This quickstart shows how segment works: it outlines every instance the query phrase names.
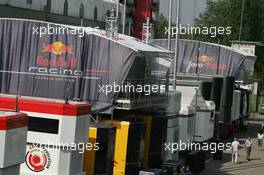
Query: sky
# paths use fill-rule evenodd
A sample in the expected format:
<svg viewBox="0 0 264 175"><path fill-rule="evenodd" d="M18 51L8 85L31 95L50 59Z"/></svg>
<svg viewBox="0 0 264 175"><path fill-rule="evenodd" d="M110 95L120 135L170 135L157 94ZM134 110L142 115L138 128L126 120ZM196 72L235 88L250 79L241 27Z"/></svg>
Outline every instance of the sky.
<svg viewBox="0 0 264 175"><path fill-rule="evenodd" d="M182 11L181 12L181 24L186 25L188 24L193 25L194 13L196 17L198 17L200 13L204 11L206 7L206 0L186 0L181 0ZM163 14L163 16L168 17L169 7L169 0L160 0L160 10L159 15ZM172 13L173 19L172 17L173 22L175 21L176 11L176 4L177 0L172 0L173 4L173 15ZM194 8L195 6L195 1L196 1L196 8Z"/></svg>

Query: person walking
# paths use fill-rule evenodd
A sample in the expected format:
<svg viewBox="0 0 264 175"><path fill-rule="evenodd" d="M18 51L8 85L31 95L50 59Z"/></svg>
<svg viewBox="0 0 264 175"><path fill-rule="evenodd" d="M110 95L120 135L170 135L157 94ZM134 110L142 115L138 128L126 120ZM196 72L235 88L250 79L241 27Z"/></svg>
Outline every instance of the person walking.
<svg viewBox="0 0 264 175"><path fill-rule="evenodd" d="M260 132L258 132L257 137L257 144L259 148L260 146Z"/></svg>
<svg viewBox="0 0 264 175"><path fill-rule="evenodd" d="M192 171L190 170L189 166L186 166L186 172L185 170L186 174L187 175L193 175Z"/></svg>
<svg viewBox="0 0 264 175"><path fill-rule="evenodd" d="M232 155L232 163L238 163L238 152L240 144L235 137L234 140L231 145Z"/></svg>
<svg viewBox="0 0 264 175"><path fill-rule="evenodd" d="M184 165L183 167L181 167L179 175L186 175L185 169Z"/></svg>
<svg viewBox="0 0 264 175"><path fill-rule="evenodd" d="M253 142L252 144L252 142L250 137L246 140L245 144L246 158L249 162L250 160L250 156Z"/></svg>
<svg viewBox="0 0 264 175"><path fill-rule="evenodd" d="M263 132L262 134L258 133L258 138L257 142L259 147L262 148L262 145L264 136Z"/></svg>

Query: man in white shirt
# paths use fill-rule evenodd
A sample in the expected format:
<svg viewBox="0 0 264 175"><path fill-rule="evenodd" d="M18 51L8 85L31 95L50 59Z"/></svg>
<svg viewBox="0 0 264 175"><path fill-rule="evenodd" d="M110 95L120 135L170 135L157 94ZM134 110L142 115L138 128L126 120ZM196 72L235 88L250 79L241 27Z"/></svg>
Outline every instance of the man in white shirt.
<svg viewBox="0 0 264 175"><path fill-rule="evenodd" d="M231 145L232 153L232 162L234 163L238 163L238 151L240 144L235 137L234 140Z"/></svg>
<svg viewBox="0 0 264 175"><path fill-rule="evenodd" d="M264 136L263 132L262 134L258 133L258 146L262 148L262 145Z"/></svg>
<svg viewBox="0 0 264 175"><path fill-rule="evenodd" d="M253 142L252 142L250 137L246 140L245 145L246 154L246 158L249 162L250 159L250 156Z"/></svg>

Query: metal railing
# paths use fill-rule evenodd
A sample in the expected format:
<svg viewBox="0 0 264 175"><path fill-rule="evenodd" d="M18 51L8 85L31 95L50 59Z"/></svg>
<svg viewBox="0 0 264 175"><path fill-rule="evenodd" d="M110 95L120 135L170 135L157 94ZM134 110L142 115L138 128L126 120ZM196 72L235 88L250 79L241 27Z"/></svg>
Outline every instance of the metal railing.
<svg viewBox="0 0 264 175"><path fill-rule="evenodd" d="M161 105L167 102L168 97L169 81L168 79L128 79L122 84L123 90L119 94L118 98L116 102L117 104L117 108L130 109L147 107Z"/></svg>

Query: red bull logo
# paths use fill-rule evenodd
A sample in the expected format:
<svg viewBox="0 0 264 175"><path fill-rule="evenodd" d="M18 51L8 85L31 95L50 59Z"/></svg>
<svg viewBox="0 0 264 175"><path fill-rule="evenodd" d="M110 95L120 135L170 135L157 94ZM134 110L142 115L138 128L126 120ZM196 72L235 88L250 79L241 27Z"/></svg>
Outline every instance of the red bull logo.
<svg viewBox="0 0 264 175"><path fill-rule="evenodd" d="M43 47L42 52L46 52L51 53L55 55L59 55L67 53L70 54L74 53L73 52L73 48L67 45L66 45L59 41L56 41L56 42L46 45L44 43Z"/></svg>
<svg viewBox="0 0 264 175"><path fill-rule="evenodd" d="M212 58L211 58L207 55L201 55L198 59L199 61L203 63L212 62Z"/></svg>
<svg viewBox="0 0 264 175"><path fill-rule="evenodd" d="M37 55L35 65L29 67L29 72L33 73L46 74L74 76L82 76L82 71L76 69L78 65L77 59L74 57L73 52L73 47L66 45L59 41L46 45L44 44L41 51L43 53L51 53L51 56L47 56L43 54L41 54ZM62 55L67 53L71 55Z"/></svg>
<svg viewBox="0 0 264 175"><path fill-rule="evenodd" d="M47 45L43 44L43 48L42 48L41 52L52 53L52 56L48 58L47 58L42 54L43 55L38 55L36 59L36 65L39 66L51 67L64 68L68 68L73 69L77 67L77 60L75 57L71 56L66 58L66 56L62 55L67 53L69 54L73 54L73 47L64 44L60 41L57 41Z"/></svg>

